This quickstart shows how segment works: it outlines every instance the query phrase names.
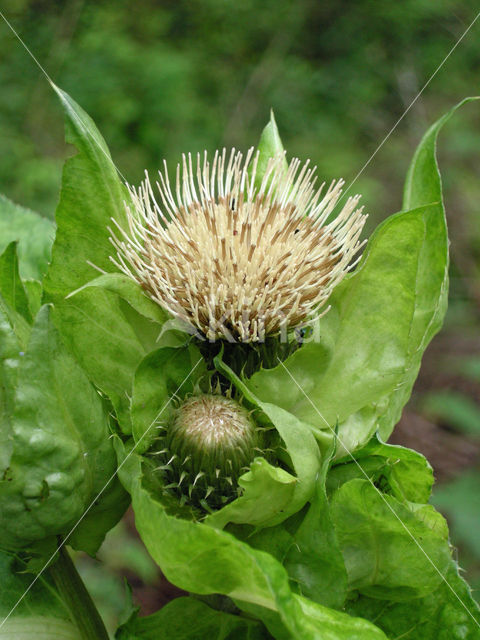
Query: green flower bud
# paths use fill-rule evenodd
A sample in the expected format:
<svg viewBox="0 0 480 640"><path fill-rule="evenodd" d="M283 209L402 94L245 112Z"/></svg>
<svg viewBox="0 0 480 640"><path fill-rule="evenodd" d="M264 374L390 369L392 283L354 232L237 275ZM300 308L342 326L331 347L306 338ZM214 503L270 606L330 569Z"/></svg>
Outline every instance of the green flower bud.
<svg viewBox="0 0 480 640"><path fill-rule="evenodd" d="M163 438L164 454L168 458L165 470L169 481L168 487L179 491L183 499L207 508L219 507L238 496L238 478L246 470L253 459L258 445L257 428L246 409L233 399L213 394L203 394L188 398L177 408Z"/></svg>

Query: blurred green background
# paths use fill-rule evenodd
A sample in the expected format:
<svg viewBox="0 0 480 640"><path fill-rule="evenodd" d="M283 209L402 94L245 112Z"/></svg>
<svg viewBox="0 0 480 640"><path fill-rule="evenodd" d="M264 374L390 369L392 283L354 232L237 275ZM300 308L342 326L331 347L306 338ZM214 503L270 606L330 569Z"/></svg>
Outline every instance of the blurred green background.
<svg viewBox="0 0 480 640"><path fill-rule="evenodd" d="M56 82L76 99L94 119L109 144L115 163L129 182L138 183L145 169L155 171L164 157L174 166L183 151L212 151L222 145L246 148L255 144L272 106L288 153L316 162L321 178L343 177L354 192L362 193L371 229L386 216L400 208L403 177L414 149L427 126L466 95L480 94L480 20L470 30L368 165L370 157L475 17L479 7L476 0L405 0L396 3L377 0L184 0L159 1L149 0L2 0L2 10ZM441 135L440 158L451 238L451 301L445 328L429 348L413 397L392 440L423 451L433 464L438 482L432 501L448 515L461 563L475 589L480 587L480 107L475 102L460 112ZM0 192L52 219L57 199L63 161L69 151L64 144L61 111L47 82L5 24L0 23ZM125 595L122 579L127 575L144 612L153 611L175 593L157 574L136 535L129 517L108 538L100 554L110 570L106 574L94 561L78 558L85 577L112 626L121 610Z"/></svg>

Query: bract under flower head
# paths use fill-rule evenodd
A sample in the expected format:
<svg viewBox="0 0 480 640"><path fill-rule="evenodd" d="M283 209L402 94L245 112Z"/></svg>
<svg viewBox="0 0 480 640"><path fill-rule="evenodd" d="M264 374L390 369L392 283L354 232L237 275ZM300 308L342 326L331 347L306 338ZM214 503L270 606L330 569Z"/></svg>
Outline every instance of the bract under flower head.
<svg viewBox="0 0 480 640"><path fill-rule="evenodd" d="M231 341L254 342L263 341L266 336L296 327L320 313L332 290L352 266L352 260L360 248L359 237L366 217L358 206L359 196L350 197L334 220L328 220L341 194L343 181L333 181L325 192L324 185L315 188L315 169L295 158L285 169L283 155L270 159L259 188L255 188L258 155L251 149L245 156L233 149L227 160L226 151L216 153L211 163L198 155L195 169L190 153L177 168L175 195L170 185L166 165L158 183L158 202L148 175L139 188L129 188L132 201L127 207L129 231L118 228L111 238L117 252L112 260L121 270L141 285L156 302L210 340L221 338Z"/></svg>

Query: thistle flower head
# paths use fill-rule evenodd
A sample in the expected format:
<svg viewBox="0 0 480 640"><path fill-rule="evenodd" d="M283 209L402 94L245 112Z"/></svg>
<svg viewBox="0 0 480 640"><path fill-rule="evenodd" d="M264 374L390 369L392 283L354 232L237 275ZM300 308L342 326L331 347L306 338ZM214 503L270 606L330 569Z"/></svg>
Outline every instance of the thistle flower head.
<svg viewBox="0 0 480 640"><path fill-rule="evenodd" d="M352 260L360 248L359 237L366 217L358 207L359 196L350 197L334 219L328 220L342 192L343 180L316 187L315 169L295 158L286 169L283 155L270 159L258 189L256 177L258 157L250 149L245 158L233 149L228 159L224 149L209 162L206 154L194 164L190 153L177 168L175 193L169 181L166 164L159 176L156 195L148 176L138 189L130 188L131 202L127 207L129 231L117 228L111 237L117 254L111 259L121 270L140 284L153 300L211 340L222 338L232 341L257 342L284 329L291 329L320 314L331 292L352 266Z"/></svg>

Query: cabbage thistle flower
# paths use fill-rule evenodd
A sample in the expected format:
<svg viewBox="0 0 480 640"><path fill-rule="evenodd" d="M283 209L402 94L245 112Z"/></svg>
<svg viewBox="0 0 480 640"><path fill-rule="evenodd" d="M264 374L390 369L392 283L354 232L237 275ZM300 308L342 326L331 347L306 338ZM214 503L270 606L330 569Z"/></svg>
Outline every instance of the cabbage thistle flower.
<svg viewBox="0 0 480 640"><path fill-rule="evenodd" d="M212 162L199 154L195 166L189 153L177 167L175 194L169 181L166 162L157 182L158 194L154 193L148 174L139 188L129 187L131 201L127 206L128 232L119 227L110 235L116 250L116 257L111 258L119 269L137 282L153 300L208 340L225 339L231 342L263 343L265 337L296 328L327 311L323 307L333 289L354 265L353 259L361 246L359 238L366 217L357 206L360 196L349 197L337 216L328 221L342 192L343 180L333 181L325 191L325 183L316 189L315 168L294 158L287 167L283 153L269 160L263 177L257 175L259 154L250 149L245 157L233 149L228 157L225 150L216 152Z"/></svg>

